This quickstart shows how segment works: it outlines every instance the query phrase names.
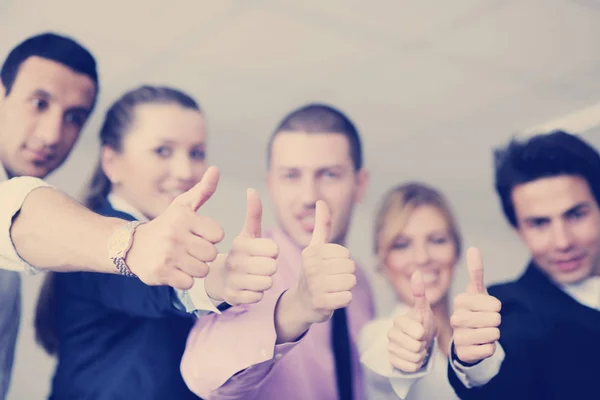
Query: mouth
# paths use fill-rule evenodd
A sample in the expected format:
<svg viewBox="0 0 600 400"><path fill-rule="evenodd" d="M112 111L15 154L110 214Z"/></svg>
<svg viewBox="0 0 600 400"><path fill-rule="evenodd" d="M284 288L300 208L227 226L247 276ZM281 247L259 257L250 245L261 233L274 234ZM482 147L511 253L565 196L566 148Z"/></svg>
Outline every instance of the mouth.
<svg viewBox="0 0 600 400"><path fill-rule="evenodd" d="M585 257L583 255L581 256L573 257L566 259L554 260L554 263L561 272L570 272L578 269Z"/></svg>
<svg viewBox="0 0 600 400"><path fill-rule="evenodd" d="M41 164L46 163L52 160L53 156L53 154L49 152L41 150L36 150L29 148L25 148L26 151L29 155L32 161L37 164Z"/></svg>
<svg viewBox="0 0 600 400"><path fill-rule="evenodd" d="M421 273L423 281L426 286L432 286L436 285L439 281L439 277L440 275L439 271L424 271Z"/></svg>
<svg viewBox="0 0 600 400"><path fill-rule="evenodd" d="M307 214L302 214L296 217L296 219L299 223L304 232L312 234L312 233L314 229L315 222L314 213L305 213Z"/></svg>
<svg viewBox="0 0 600 400"><path fill-rule="evenodd" d="M169 197L169 198L174 199L180 195L184 193L189 189L173 189L169 190L163 190L162 193L163 193Z"/></svg>

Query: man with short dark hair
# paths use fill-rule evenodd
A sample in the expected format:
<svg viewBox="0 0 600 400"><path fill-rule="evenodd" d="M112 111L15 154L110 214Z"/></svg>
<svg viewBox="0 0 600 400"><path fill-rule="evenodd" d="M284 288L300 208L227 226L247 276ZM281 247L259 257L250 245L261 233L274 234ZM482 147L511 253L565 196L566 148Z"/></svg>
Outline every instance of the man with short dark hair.
<svg viewBox="0 0 600 400"><path fill-rule="evenodd" d="M272 286L256 304L233 307L221 314L212 314L198 321L189 338L181 368L184 379L192 391L204 398L247 399L365 399L361 370L356 347L356 338L359 330L373 315L373 304L367 278L351 259L349 251L344 247L354 206L362 200L369 176L363 166L362 152L358 131L348 117L338 110L325 104L310 104L292 111L278 126L269 142L267 184L279 227L261 236L271 238L279 245L278 268L273 278ZM268 272L256 265L253 274L236 274L236 253L243 251L243 236L260 235L260 227L253 232L244 231L236 239L226 261L226 269L233 272L228 279L258 285Z"/></svg>
<svg viewBox="0 0 600 400"><path fill-rule="evenodd" d="M452 322L454 333L448 372L450 382L461 399L580 399L597 397L600 346L600 154L579 137L562 131L557 131L521 141L514 140L496 153L495 184L505 216L530 251L531 260L523 275L516 281L492 286L487 291L483 285L483 263L477 251L467 254L470 280L467 290L455 298Z"/></svg>
<svg viewBox="0 0 600 400"><path fill-rule="evenodd" d="M45 177L59 167L66 159L76 142L95 105L98 92L98 77L95 60L88 50L72 39L52 33L44 33L31 37L17 45L7 56L0 71L0 181L20 176ZM20 318L20 275L17 271L0 270L0 400L5 397L9 385Z"/></svg>

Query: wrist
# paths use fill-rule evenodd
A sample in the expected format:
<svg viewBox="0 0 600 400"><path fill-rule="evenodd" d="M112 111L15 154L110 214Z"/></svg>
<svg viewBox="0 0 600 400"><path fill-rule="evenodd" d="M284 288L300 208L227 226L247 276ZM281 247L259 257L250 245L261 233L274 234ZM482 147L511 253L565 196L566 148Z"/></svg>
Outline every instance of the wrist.
<svg viewBox="0 0 600 400"><path fill-rule="evenodd" d="M312 322L306 315L306 310L302 305L296 288L291 288L282 293L276 305L274 316L275 320L275 326L277 334L277 344L293 342L299 339L311 326Z"/></svg>
<svg viewBox="0 0 600 400"><path fill-rule="evenodd" d="M456 352L454 341L452 341L451 348L451 359L454 360L462 366L465 367L472 367L480 363L483 360L479 360L472 362L468 362L461 360L458 356Z"/></svg>
<svg viewBox="0 0 600 400"><path fill-rule="evenodd" d="M213 262L209 264L209 271L205 278L205 289L206 293L210 299L217 302L221 302L225 301L224 296L224 285L223 270L227 254L223 254L219 253Z"/></svg>

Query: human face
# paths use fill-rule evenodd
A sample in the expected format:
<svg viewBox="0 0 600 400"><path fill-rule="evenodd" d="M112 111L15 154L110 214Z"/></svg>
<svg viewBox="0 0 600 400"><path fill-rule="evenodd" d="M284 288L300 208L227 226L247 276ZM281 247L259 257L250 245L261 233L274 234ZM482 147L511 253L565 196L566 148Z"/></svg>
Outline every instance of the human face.
<svg viewBox="0 0 600 400"><path fill-rule="evenodd" d="M78 73L59 63L38 57L30 57L21 64L19 71L9 94L5 96L5 90L3 86L0 95L0 160L10 177L17 176L28 176L43 177L55 170L64 162L80 135L81 131L91 112L95 100L97 89L95 84L88 76Z"/></svg>
<svg viewBox="0 0 600 400"><path fill-rule="evenodd" d="M315 207L317 200L323 200L329 207L331 214L331 231L329 241L337 243L343 243L349 228L353 207L363 196L368 178L365 170L356 171L350 155L349 142L343 134L322 133L280 132L273 141L271 151L271 162L267 177L267 184L279 224L297 245L303 248L309 245L314 227Z"/></svg>
<svg viewBox="0 0 600 400"><path fill-rule="evenodd" d="M528 247L537 266L555 282L564 284L575 283L597 273L600 259L600 211L586 180L580 176L564 175L560 176L544 178L516 186L511 193L518 226L517 231Z"/></svg>
<svg viewBox="0 0 600 400"><path fill-rule="evenodd" d="M206 143L205 124L203 115L198 111L171 104L146 104L135 107L134 124L124 136L121 152L117 152L108 147L104 147L102 157L103 168L113 185L113 192L120 196L150 219L157 217L167 208L174 198L188 190L200 181L207 167L205 159Z"/></svg>
<svg viewBox="0 0 600 400"><path fill-rule="evenodd" d="M429 205L423 205L417 207L410 215L403 230L393 241L383 261L383 269L391 281L400 300L406 304L413 305L413 298L411 286L411 276L417 270L421 271L425 285L427 298L431 305L436 304L447 297L452 281L457 260L457 250L456 245L452 238L448 222L443 213L436 207ZM387 225L395 221L386 221Z"/></svg>

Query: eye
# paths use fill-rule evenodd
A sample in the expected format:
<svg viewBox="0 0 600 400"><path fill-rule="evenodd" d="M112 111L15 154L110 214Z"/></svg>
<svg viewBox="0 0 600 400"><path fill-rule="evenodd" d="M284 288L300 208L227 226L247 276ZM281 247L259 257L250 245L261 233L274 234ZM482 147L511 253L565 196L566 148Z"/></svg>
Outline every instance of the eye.
<svg viewBox="0 0 600 400"><path fill-rule="evenodd" d="M75 113L68 113L66 114L65 118L67 122L75 125L80 127L83 126L86 121L86 117L79 113L73 112Z"/></svg>
<svg viewBox="0 0 600 400"><path fill-rule="evenodd" d="M286 171L281 174L281 178L285 180L294 180L299 178L300 176L299 172L297 171Z"/></svg>
<svg viewBox="0 0 600 400"><path fill-rule="evenodd" d="M190 155L192 159L201 161L205 160L206 156L206 154L204 150L198 149L194 149L190 154Z"/></svg>
<svg viewBox="0 0 600 400"><path fill-rule="evenodd" d="M409 247L409 243L405 242L394 242L392 246L392 249L402 250L407 248Z"/></svg>
<svg viewBox="0 0 600 400"><path fill-rule="evenodd" d="M167 146L158 146L154 151L159 157L163 158L167 158L171 156L172 154L172 149Z"/></svg>
<svg viewBox="0 0 600 400"><path fill-rule="evenodd" d="M440 245L445 244L448 242L448 238L446 237L434 237L436 238L432 238L431 241L433 244Z"/></svg>
<svg viewBox="0 0 600 400"><path fill-rule="evenodd" d="M31 103L36 110L39 111L43 111L47 109L49 105L49 103L47 100L38 98L33 98L31 101Z"/></svg>
<svg viewBox="0 0 600 400"><path fill-rule="evenodd" d="M329 179L335 179L339 178L339 174L336 173L332 171L327 170L322 173L322 176Z"/></svg>

